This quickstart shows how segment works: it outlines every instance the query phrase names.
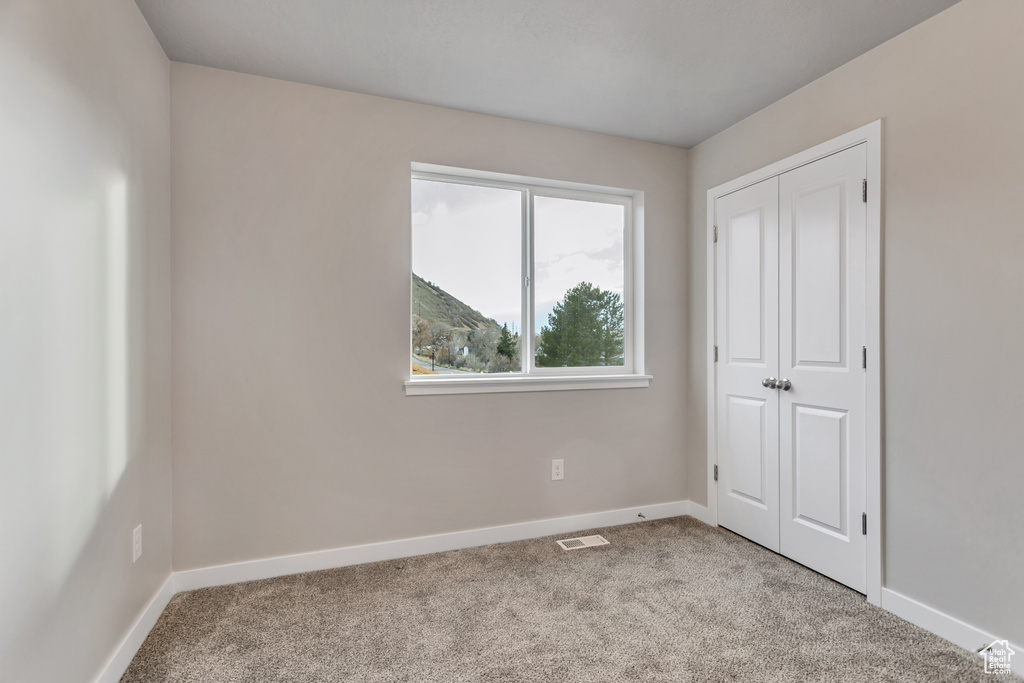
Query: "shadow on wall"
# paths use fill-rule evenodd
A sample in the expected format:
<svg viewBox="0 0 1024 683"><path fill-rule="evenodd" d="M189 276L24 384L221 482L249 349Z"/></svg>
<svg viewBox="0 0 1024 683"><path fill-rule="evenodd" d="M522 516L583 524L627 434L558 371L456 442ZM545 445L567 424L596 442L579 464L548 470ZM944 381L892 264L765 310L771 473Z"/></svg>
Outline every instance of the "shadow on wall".
<svg viewBox="0 0 1024 683"><path fill-rule="evenodd" d="M0 110L0 183L5 197L0 212L0 432L0 547L18 551L3 553L0 563L0 665L10 680L59 680L60 661L90 662L110 651L107 615L125 601L112 600L97 588L99 571L109 576L116 563L131 564L131 544L123 522L138 504L121 485L141 447L145 408L144 322L140 296L136 312L129 309L130 289L143 290L142 267L132 274L131 263L141 263L144 244L130 242L131 193L125 172L118 167L124 151L110 148L108 136L98 134L92 113L77 89L20 55L0 52L0 90L19 93L17 104ZM57 657L39 652L43 647L60 645L72 651Z"/></svg>

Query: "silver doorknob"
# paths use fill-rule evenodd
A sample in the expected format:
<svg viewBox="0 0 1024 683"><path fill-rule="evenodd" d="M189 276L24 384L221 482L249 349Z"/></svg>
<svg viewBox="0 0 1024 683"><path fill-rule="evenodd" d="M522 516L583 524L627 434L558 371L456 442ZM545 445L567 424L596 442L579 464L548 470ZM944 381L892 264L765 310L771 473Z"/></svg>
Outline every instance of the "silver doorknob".
<svg viewBox="0 0 1024 683"><path fill-rule="evenodd" d="M778 381L777 386L780 389L784 391L788 391L791 389L792 385L791 381L785 378L783 378Z"/></svg>
<svg viewBox="0 0 1024 683"><path fill-rule="evenodd" d="M774 389L778 387L778 381L775 377L770 377L762 380L762 386L769 388Z"/></svg>

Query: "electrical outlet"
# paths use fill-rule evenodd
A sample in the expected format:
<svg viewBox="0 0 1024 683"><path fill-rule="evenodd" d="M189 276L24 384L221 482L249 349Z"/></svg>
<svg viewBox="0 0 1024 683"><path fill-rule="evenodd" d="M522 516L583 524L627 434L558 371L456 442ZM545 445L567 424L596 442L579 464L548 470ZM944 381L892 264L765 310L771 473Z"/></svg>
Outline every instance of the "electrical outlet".
<svg viewBox="0 0 1024 683"><path fill-rule="evenodd" d="M564 459L552 459L551 480L564 480Z"/></svg>
<svg viewBox="0 0 1024 683"><path fill-rule="evenodd" d="M133 565L142 556L142 526L140 523L133 531Z"/></svg>

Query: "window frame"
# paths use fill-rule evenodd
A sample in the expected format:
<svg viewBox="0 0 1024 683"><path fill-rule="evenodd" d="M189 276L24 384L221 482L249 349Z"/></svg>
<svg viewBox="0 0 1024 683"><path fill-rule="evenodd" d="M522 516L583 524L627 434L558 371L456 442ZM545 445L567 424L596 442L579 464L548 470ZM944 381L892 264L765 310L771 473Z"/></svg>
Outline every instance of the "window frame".
<svg viewBox="0 0 1024 683"><path fill-rule="evenodd" d="M525 374L535 375L581 375L632 374L633 369L632 346L632 269L632 197L603 193L530 187L526 191L530 212L524 232L528 232L529 263L524 262L524 271L529 270L528 277L534 278L535 200L538 196L546 198L575 200L623 206L623 291L622 300L624 311L624 362L622 366L537 367L535 363L536 350L534 342L536 336L535 287L527 285L530 307L526 311L526 317L530 328L529 347L523 349Z"/></svg>
<svg viewBox="0 0 1024 683"><path fill-rule="evenodd" d="M523 319L520 366L520 372L430 376L412 375L409 363L405 385L406 395L454 393L476 393L648 387L651 376L644 374L643 331L643 192L623 189L417 163L412 163L410 178L410 210L406 213L411 217L411 191L413 180L423 180L519 191L521 195L521 314ZM537 367L535 361L536 324L534 275L535 202L536 197L582 201L623 206L623 366ZM412 254L410 249L409 276L412 281ZM410 313L413 307L410 285ZM410 219L410 246L413 238Z"/></svg>

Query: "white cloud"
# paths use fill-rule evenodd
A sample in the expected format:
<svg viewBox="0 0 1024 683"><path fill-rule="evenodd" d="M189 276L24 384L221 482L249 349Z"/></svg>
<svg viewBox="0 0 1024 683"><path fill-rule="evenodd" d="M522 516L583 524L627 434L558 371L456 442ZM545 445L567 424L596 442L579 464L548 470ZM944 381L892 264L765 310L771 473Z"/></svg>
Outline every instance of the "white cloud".
<svg viewBox="0 0 1024 683"><path fill-rule="evenodd" d="M518 191L422 180L412 181L413 271L489 317L520 327L521 309L521 196ZM534 197L535 228L534 245L537 325L546 324L546 312L571 288L584 281L609 291L623 292L623 238L624 208L620 205L543 197Z"/></svg>

